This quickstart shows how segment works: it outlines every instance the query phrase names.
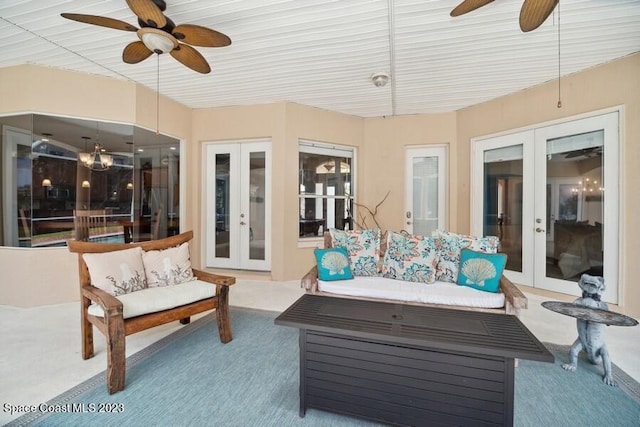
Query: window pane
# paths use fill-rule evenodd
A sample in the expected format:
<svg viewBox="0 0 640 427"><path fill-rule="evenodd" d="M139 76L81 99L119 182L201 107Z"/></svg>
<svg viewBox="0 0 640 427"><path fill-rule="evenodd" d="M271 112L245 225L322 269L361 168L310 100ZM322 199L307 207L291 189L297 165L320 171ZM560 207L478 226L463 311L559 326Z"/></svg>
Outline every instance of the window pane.
<svg viewBox="0 0 640 427"><path fill-rule="evenodd" d="M230 229L230 194L229 190L230 186L230 161L231 155L227 153L222 154L216 154L215 166L216 176L215 192L216 198L216 235L215 258L230 258L230 237L229 233Z"/></svg>
<svg viewBox="0 0 640 427"><path fill-rule="evenodd" d="M500 251L508 254L506 269L514 271L522 272L522 226L523 174L522 144L508 147L485 151L484 176L485 189L484 200L484 215L483 232L485 236L498 236L500 240Z"/></svg>
<svg viewBox="0 0 640 427"><path fill-rule="evenodd" d="M299 188L300 194L299 217L299 237L319 237L329 228L352 229L353 223L351 216L352 208L352 156L347 156L344 149L336 150L314 146L316 152L299 152ZM333 151L335 155L329 154Z"/></svg>

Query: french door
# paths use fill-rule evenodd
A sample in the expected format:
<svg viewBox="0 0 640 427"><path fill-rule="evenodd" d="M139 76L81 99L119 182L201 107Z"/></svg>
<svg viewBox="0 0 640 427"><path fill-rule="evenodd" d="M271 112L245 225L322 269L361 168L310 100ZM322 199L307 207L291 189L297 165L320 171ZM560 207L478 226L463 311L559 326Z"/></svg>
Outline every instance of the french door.
<svg viewBox="0 0 640 427"><path fill-rule="evenodd" d="M405 188L405 228L409 233L428 236L436 229L446 229L446 146L435 146L433 147L423 147L407 148L405 154L406 181Z"/></svg>
<svg viewBox="0 0 640 427"><path fill-rule="evenodd" d="M211 143L204 146L206 162L205 168L206 172L205 192L206 196L206 213L204 217L206 236L206 267L211 267L268 271L270 267L271 233L271 158L269 141L245 141L230 143Z"/></svg>
<svg viewBox="0 0 640 427"><path fill-rule="evenodd" d="M609 113L495 137L474 141L473 152L472 230L474 234L497 235L500 239L500 250L508 255L506 275L513 281L539 288L579 296L581 292L576 283L583 273L604 277L607 286L604 301L618 303L618 280L619 196L618 192L619 172L619 119L616 111Z"/></svg>

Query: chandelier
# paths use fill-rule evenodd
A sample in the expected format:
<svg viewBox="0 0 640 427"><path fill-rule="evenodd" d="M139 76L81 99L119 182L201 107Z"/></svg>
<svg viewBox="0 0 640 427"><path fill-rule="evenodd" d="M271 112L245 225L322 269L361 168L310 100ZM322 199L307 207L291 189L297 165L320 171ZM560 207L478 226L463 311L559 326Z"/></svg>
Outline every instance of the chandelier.
<svg viewBox="0 0 640 427"><path fill-rule="evenodd" d="M89 153L88 152L78 153L78 160L81 164L89 169L96 171L103 171L109 169L113 164L113 156L106 154L106 151L101 144L95 142L93 152ZM88 137L84 137L82 138L88 139Z"/></svg>

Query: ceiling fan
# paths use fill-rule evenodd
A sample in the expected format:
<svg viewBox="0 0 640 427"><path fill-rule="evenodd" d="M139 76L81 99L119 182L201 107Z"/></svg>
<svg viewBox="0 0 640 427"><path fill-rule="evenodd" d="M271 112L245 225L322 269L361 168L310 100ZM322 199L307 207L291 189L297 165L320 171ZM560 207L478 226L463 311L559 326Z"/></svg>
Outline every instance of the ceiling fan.
<svg viewBox="0 0 640 427"><path fill-rule="evenodd" d="M539 27L553 11L560 0L524 0L520 13L519 21L522 32L529 32ZM460 4L453 9L449 16L456 17L475 10L494 1L492 0L463 0Z"/></svg>
<svg viewBox="0 0 640 427"><path fill-rule="evenodd" d="M203 56L194 48L189 45L208 47L223 47L231 44L230 38L224 34L208 28L196 25L188 24L177 25L162 13L166 10L166 3L162 0L127 0L128 6L138 18L139 29L129 23L115 19L101 16L67 13L60 14L64 18L80 22L126 31L136 32L140 40L128 44L123 51L123 62L131 64L139 63L154 53L158 54L169 53L179 62L195 71L205 74L210 72L211 68Z"/></svg>

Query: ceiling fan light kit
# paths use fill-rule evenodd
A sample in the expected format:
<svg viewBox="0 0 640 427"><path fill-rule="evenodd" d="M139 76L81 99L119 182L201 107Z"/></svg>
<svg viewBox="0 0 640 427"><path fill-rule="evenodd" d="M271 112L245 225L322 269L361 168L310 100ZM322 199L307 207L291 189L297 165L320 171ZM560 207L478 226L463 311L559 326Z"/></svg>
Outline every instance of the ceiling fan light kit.
<svg viewBox="0 0 640 427"><path fill-rule="evenodd" d="M168 53L170 52L178 46L178 41L170 34L155 28L142 28L136 33L140 39L149 50L157 54Z"/></svg>

